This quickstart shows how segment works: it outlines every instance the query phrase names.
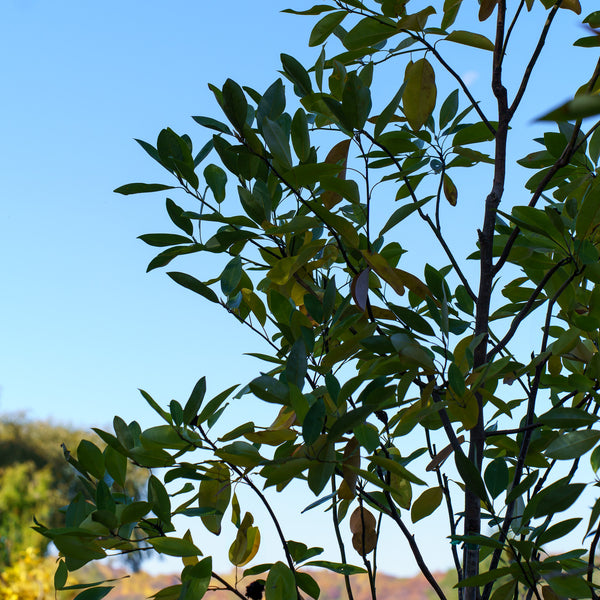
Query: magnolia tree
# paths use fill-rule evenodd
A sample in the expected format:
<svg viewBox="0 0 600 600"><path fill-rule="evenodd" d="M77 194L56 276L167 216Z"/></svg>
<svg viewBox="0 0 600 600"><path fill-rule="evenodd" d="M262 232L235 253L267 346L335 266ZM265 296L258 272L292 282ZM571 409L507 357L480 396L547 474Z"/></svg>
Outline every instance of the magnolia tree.
<svg viewBox="0 0 600 600"><path fill-rule="evenodd" d="M142 391L161 421L146 431L115 416L113 432L95 430L107 445L104 452L89 442L69 456L88 491L68 505L64 529L37 528L59 548L56 589L67 588L68 573L93 560L146 549L183 559L181 583L155 594L160 600L201 598L209 589L222 588L239 597L285 600L320 596L309 565L341 573L348 599L354 599L351 574L366 572L375 599L378 543L383 528L404 539L436 596L446 597L412 531L415 521L445 516L447 528L439 527L439 544L449 544L457 575L456 595L462 600L525 598L596 598L595 555L599 537L600 500L594 498L593 472L600 466L599 398L600 260L597 229L600 224L600 187L596 179L600 149L599 122L581 120L600 113L600 11L581 16L584 26L559 43L593 49L570 101L541 118L549 125L536 150L514 162L506 156L509 137L523 142L524 131L515 120L551 29L571 12L583 13L578 0L450 1L421 9L409 0L326 0L310 9L284 11L316 19L308 46L323 47L314 66L282 53L282 75L263 94L228 79L222 87L211 86L223 117L193 117L207 132L200 152L193 151L190 136L162 129L155 146L139 140L141 147L171 175L167 183L132 183L115 190L123 195L170 190L165 209L178 233L142 234L144 243L163 248L148 269L163 268L182 255L204 252L225 257L226 267L207 273L167 272L172 280L222 308L261 338L263 367L256 378L206 400L203 377L185 401L162 406ZM264 507L281 545L268 550L272 562L248 567L236 584L213 571L208 542L193 539L191 532L175 533L173 518L188 518L218 537L224 518L233 522L229 561L238 568L251 562L260 547L260 526L234 491L245 485ZM277 509L277 495L292 482L306 486L319 510L327 511L340 548L338 556L322 555L314 540L289 540ZM489 59L488 98L475 98L447 52L460 46ZM150 470L146 499L134 502L125 492L129 462ZM273 422L246 421L248 394L276 409ZM430 237L419 236L416 253L406 255L396 233L419 223ZM470 248L465 258L444 231L475 217L479 223L459 233ZM397 82L387 81L385 98L371 96L378 76L391 62ZM213 429L229 403L240 418L231 432ZM531 170L525 184L504 198L505 184L524 168ZM87 599L103 597L111 587L96 582L81 594ZM533 49L528 57L513 42L523 26ZM589 514L568 512L588 487ZM504 63L510 51L521 60L507 82ZM468 204L459 200L461 173L469 172ZM566 553L552 556L547 544L558 541ZM527 337L520 331L533 325L540 335ZM579 525L581 545L567 535Z"/></svg>

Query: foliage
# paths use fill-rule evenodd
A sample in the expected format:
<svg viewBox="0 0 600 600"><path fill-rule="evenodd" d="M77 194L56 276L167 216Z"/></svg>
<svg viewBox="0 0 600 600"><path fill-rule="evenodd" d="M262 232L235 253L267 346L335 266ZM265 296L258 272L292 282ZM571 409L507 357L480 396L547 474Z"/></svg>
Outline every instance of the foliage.
<svg viewBox="0 0 600 600"><path fill-rule="evenodd" d="M86 446L92 439L101 443L98 437L92 434L43 421L30 421L19 415L3 415L0 426L0 565L10 565L13 561L13 555L21 556L24 552L32 551L40 555L45 555L50 539L39 536L32 528L35 518L54 527L63 523L64 517L58 511L84 490L76 472L65 459L65 449L77 448L84 437ZM139 469L132 472L127 488L132 495L139 497L146 479L145 473ZM140 553L136 553L135 560L128 562L137 569L140 563Z"/></svg>
<svg viewBox="0 0 600 600"><path fill-rule="evenodd" d="M15 556L11 565L3 569L0 573L0 600L40 600L54 598L53 583L53 577L56 561L51 558L43 558L31 547ZM57 600L70 600L75 596L75 592L58 592Z"/></svg>
<svg viewBox="0 0 600 600"><path fill-rule="evenodd" d="M222 87L210 86L225 118L193 117L213 135L196 154L190 136L162 129L155 146L140 140L141 147L172 175L171 183L131 183L115 190L123 195L171 190L189 195L189 205L166 199L167 214L180 233L151 233L140 236L150 246L163 248L147 269L163 268L180 255L198 253L225 259L223 270L200 276L170 270L172 280L223 308L256 333L270 350L252 354L266 362L265 371L234 394L235 386L207 401L202 377L185 403L174 400L164 409L147 392L141 392L163 422L146 430L115 417L114 433L96 430L107 446L105 453L90 443L77 457L88 491L70 504L64 528L38 527L61 551L56 587L64 586L68 573L95 559L141 547L183 558L182 582L154 596L161 599L203 597L213 574L211 556L200 558L207 545L174 531L173 518L199 519L210 533L220 536L224 517L230 518L237 531L229 552L230 563L241 568L251 562L260 544L260 525L241 505L235 489L245 484L265 506L280 537L281 551L270 563L246 568L246 577L264 582L267 600L319 596L319 588L306 566L319 566L345 575L347 598L353 599L350 573L367 573L372 597L376 598L376 553L382 527L398 529L436 596L447 598L411 531L411 523L446 513L450 542L459 581L456 593L461 599L595 597L594 556L599 538L600 499L585 518L564 516L591 485L581 467L587 454L595 471L600 465L598 418L600 299L598 158L600 154L599 122L585 128L581 118L599 114L600 60L566 106L543 116L551 122L536 151L514 163L506 151L509 139L522 147L524 131L515 119L550 31L567 11L583 12L578 0L480 0L478 26L468 29L474 1L449 0L418 10L410 0L326 0L311 9L286 11L316 18L308 45L323 49L311 68L282 53L282 73L295 99L279 78L263 94L228 79ZM315 497L313 508L327 509L339 541L341 562L319 556L323 550L287 539L269 492L280 492L292 481L305 484ZM457 44L490 57L490 98L476 99L451 64L449 49ZM249 394L274 407L278 414L273 422L248 421L219 436L213 428L228 405ZM149 477L147 501L133 501L121 492L128 462L162 471ZM522 54L511 35L521 26L537 40L515 79L504 73L507 52ZM548 544L566 537L581 522L586 528L587 544L555 557L548 554ZM421 224L429 231L408 262L400 233ZM390 64L403 78L387 98L370 94ZM474 213L480 223L459 233L473 244L467 260L452 250L456 224L472 222ZM583 48L598 47L599 12L585 16L589 35L574 42ZM512 188L521 166L532 171L522 190ZM521 331L531 323L542 328L539 338L529 340ZM346 549L348 536L363 565L352 565ZM223 586L243 599L243 590L219 579Z"/></svg>

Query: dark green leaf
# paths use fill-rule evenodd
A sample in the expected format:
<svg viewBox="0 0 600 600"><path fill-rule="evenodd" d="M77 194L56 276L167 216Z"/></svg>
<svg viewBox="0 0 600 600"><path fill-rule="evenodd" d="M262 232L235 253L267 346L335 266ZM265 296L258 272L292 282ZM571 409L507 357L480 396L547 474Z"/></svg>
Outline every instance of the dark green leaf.
<svg viewBox="0 0 600 600"><path fill-rule="evenodd" d="M556 438L546 449L545 455L551 458L561 460L569 460L581 457L595 446L600 438L600 431L587 430L581 431L570 431Z"/></svg>
<svg viewBox="0 0 600 600"><path fill-rule="evenodd" d="M263 119L262 130L263 136L268 147L274 158L281 163L288 169L292 167L292 159L289 144L289 140L285 133L278 122L272 121L266 117Z"/></svg>
<svg viewBox="0 0 600 600"><path fill-rule="evenodd" d="M357 574L366 573L365 569L352 565L343 563L339 563L328 561L317 560L306 563L306 566L314 566L327 569L339 574L346 575L352 575Z"/></svg>
<svg viewBox="0 0 600 600"><path fill-rule="evenodd" d="M497 458L490 463L485 470L484 479L488 490L492 498L494 499L507 490L507 488L509 481L509 471L504 458Z"/></svg>
<svg viewBox="0 0 600 600"><path fill-rule="evenodd" d="M223 202L225 198L225 189L227 181L227 177L225 171L218 166L213 164L210 164L205 168L203 173L207 184L211 190L217 203Z"/></svg>
<svg viewBox="0 0 600 600"><path fill-rule="evenodd" d="M286 54L281 54L280 56L284 72L300 93L304 96L312 93L312 87L309 75L305 68L301 64L298 60L291 56Z"/></svg>
<svg viewBox="0 0 600 600"><path fill-rule="evenodd" d="M164 234L157 233L153 234L144 234L137 237L150 246L161 247L193 243L193 240L187 237L176 234Z"/></svg>
<svg viewBox="0 0 600 600"><path fill-rule="evenodd" d="M238 131L241 131L246 121L248 110L248 104L242 88L236 82L231 79L227 79L222 89L223 99L223 110L230 121Z"/></svg>
<svg viewBox="0 0 600 600"><path fill-rule="evenodd" d="M171 186L160 184L132 183L121 186L113 191L123 195L129 195L133 194L146 193L168 190L169 189L173 189L173 186Z"/></svg>
<svg viewBox="0 0 600 600"><path fill-rule="evenodd" d="M181 272L168 272L167 275L180 285L202 296L208 300L215 303L219 303L219 299L213 290L212 290L205 284L196 279L192 276Z"/></svg>
<svg viewBox="0 0 600 600"><path fill-rule="evenodd" d="M209 117L196 116L191 117L198 123L204 127L218 131L224 133L231 135L231 131L227 125L219 121Z"/></svg>
<svg viewBox="0 0 600 600"><path fill-rule="evenodd" d="M343 20L347 16L348 12L346 11L337 11L328 14L317 22L310 35L309 42L309 46L312 47L317 46L325 42L330 35Z"/></svg>

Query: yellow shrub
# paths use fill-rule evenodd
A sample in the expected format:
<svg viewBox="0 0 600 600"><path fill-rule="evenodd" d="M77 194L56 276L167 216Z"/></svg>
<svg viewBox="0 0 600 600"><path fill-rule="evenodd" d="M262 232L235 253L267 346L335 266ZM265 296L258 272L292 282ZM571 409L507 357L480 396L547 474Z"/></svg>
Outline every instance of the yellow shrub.
<svg viewBox="0 0 600 600"><path fill-rule="evenodd" d="M55 559L51 557L43 558L31 547L13 559L11 566L5 568L0 574L0 600L54 600L54 592L53 579L56 566ZM67 600L75 596L73 592L58 596L63 600Z"/></svg>

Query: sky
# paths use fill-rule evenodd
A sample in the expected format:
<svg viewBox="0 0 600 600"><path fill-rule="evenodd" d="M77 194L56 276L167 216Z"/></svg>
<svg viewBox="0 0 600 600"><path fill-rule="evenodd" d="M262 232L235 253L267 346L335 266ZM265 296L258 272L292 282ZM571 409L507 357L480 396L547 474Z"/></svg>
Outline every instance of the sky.
<svg viewBox="0 0 600 600"><path fill-rule="evenodd" d="M172 231L161 194L123 197L112 193L116 187L134 181L169 181L132 139L140 138L153 143L163 126L191 134L198 149L210 135L191 120L191 115L219 116L208 82L221 86L228 77L263 92L278 75L281 51L312 65L319 50L306 48L313 19L281 14L279 9L309 7L306 1L275 2L271 0L217 2L138 0L94 3L71 0L4 0L0 12L0 71L3 87L0 121L3 143L0 149L1 202L0 237L0 413L23 411L29 416L82 427L109 427L114 413L147 426L158 423L136 389L143 388L164 405L173 397L184 403L199 376L208 375L209 394L253 378L262 365L242 353L262 350L255 340L223 311L171 282L162 271L144 272L155 251L136 238L143 233ZM524 131L511 151L515 158L535 149L529 141L539 129L532 119L564 101L591 73L580 68L579 58L590 60L590 51L559 48L558 42L574 31L576 16L562 10L558 27L550 37L543 69L534 77L521 118L514 123ZM489 53L455 46L448 54L476 97L488 97ZM458 178L461 202L474 202L470 219L477 220L485 193L477 184L487 181L485 170L474 179ZM523 67L523 53L532 44L531 28L515 31L516 47L508 59L508 81L513 84ZM385 106L402 80L395 67L389 67L377 84L376 105ZM473 250L475 241L464 237L464 231L474 231L468 221L451 222L448 237L462 256ZM287 498L291 530L303 535L307 521L291 521L293 502L310 503L311 499L292 493ZM416 570L411 560L386 561L382 570L404 576ZM189 260L176 268L201 276L215 273L214 265ZM419 258L419 231L401 230L403 245L416 245ZM435 567L449 567L447 556L436 560L426 529L421 530ZM511 183L516 191L524 175L517 174ZM441 79L446 95L454 88ZM581 2L589 13L593 1ZM320 527L318 518L309 526Z"/></svg>

